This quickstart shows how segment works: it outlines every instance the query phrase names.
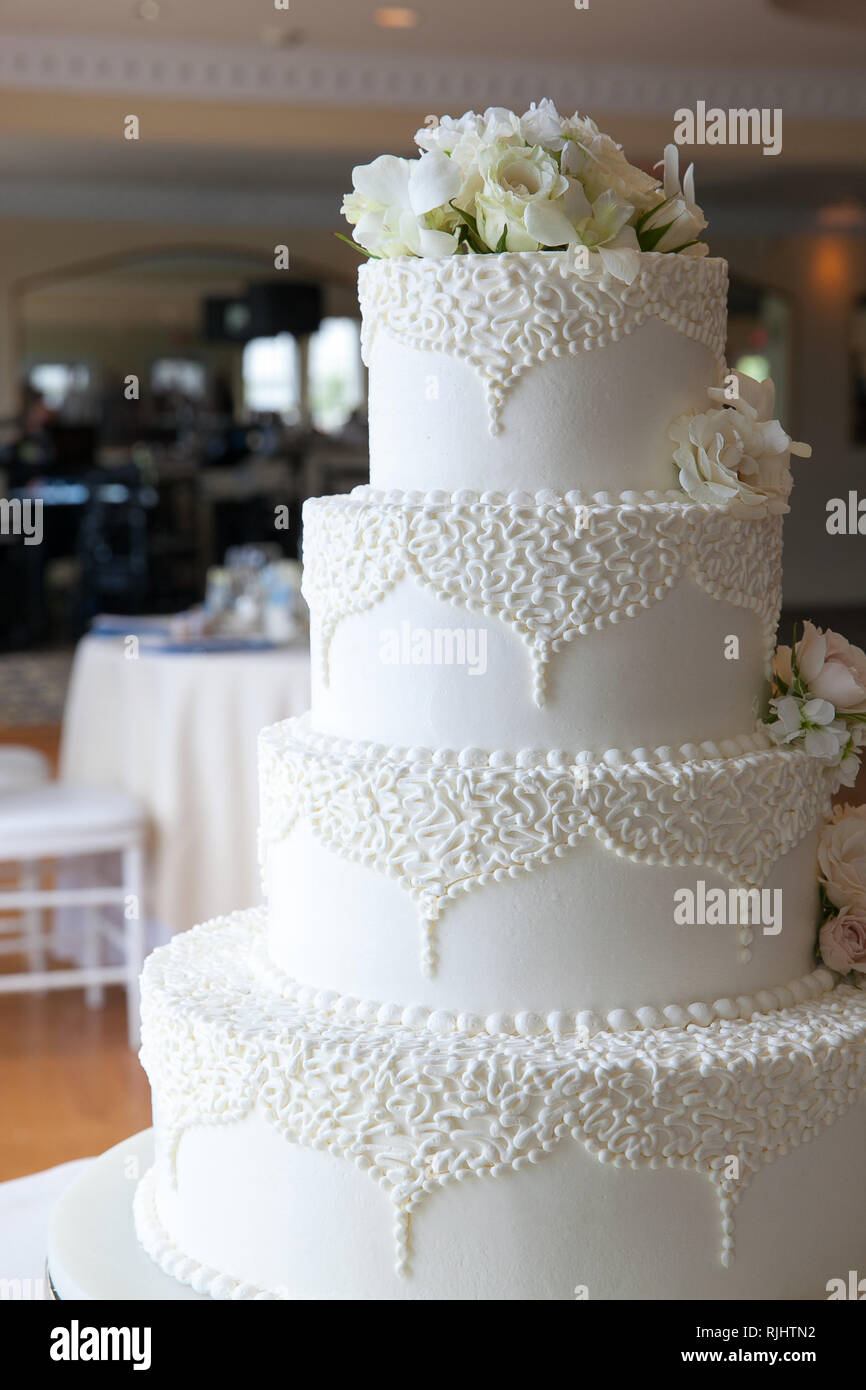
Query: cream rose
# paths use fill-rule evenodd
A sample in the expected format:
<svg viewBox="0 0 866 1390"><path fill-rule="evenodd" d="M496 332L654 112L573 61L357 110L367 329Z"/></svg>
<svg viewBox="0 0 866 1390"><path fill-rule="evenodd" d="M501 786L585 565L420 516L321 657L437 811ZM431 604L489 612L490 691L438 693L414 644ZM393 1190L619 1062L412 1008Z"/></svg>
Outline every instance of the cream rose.
<svg viewBox="0 0 866 1390"><path fill-rule="evenodd" d="M558 162L539 146L515 146L500 141L482 151L479 161L482 188L475 198L475 213L479 236L492 251L503 245L507 251L537 251L541 245L561 245L560 235L569 230L575 235L566 196L570 194L578 214L589 213L589 205L581 188L561 173Z"/></svg>
<svg viewBox="0 0 866 1390"><path fill-rule="evenodd" d="M866 805L856 807L848 806L835 808L834 819L825 826L818 845L818 862L820 877L828 897L836 907L861 914L866 913Z"/></svg>
<svg viewBox="0 0 866 1390"><path fill-rule="evenodd" d="M819 933L819 951L823 962L830 969L842 974L847 974L852 970L866 975L866 913L854 912L846 909L826 922Z"/></svg>
<svg viewBox="0 0 866 1390"><path fill-rule="evenodd" d="M806 620L802 638L796 643L796 659L799 676L810 693L829 702L843 714L866 713L866 654L839 634L829 629L825 632ZM778 677L789 687L793 679L792 652L789 646L779 646L774 661L774 669Z"/></svg>

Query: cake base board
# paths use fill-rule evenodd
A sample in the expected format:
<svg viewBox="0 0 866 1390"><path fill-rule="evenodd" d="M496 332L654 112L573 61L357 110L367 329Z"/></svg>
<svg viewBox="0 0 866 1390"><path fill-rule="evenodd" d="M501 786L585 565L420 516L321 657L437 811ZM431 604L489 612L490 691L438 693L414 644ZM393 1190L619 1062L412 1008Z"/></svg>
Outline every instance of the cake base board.
<svg viewBox="0 0 866 1390"><path fill-rule="evenodd" d="M62 1196L55 1209L49 1230L48 1275L54 1296L60 1300L86 1299L100 1301L211 1300L166 1274L148 1256L137 1241L131 1207L139 1178L153 1163L153 1131L148 1129L130 1137L101 1155L79 1175Z"/></svg>

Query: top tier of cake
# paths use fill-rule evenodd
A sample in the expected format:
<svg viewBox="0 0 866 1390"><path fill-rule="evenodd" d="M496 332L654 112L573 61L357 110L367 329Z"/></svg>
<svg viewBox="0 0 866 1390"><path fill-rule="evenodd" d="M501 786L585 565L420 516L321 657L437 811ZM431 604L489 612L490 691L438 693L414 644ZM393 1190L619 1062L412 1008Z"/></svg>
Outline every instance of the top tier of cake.
<svg viewBox="0 0 866 1390"><path fill-rule="evenodd" d="M630 285L614 277L594 255L586 269L573 251L371 260L359 270L364 356L370 371L371 484L382 489L609 491L665 490L675 485L669 425L682 412L705 407L707 388L719 384L724 373L727 271L724 260L641 252L639 272Z"/></svg>

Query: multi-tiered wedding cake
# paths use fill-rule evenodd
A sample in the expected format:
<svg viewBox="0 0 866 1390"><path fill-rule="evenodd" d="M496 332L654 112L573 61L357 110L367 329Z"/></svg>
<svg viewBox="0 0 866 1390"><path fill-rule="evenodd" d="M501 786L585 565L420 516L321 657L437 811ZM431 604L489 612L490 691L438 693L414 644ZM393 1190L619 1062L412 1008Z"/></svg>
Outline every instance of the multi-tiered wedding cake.
<svg viewBox="0 0 866 1390"><path fill-rule="evenodd" d="M315 687L310 715L263 731L260 744L261 845L268 906L202 925L151 956L143 978L143 1059L153 1087L157 1155L135 1198L138 1239L167 1272L216 1298L523 1299L823 1296L827 1280L864 1266L866 1105L866 996L853 983L866 967L866 823L854 812L831 820L831 797L855 766L866 701L866 658L840 638L809 627L774 659L781 543L792 442L772 416L772 393L725 368L726 263L702 255L700 210L668 159L662 187L585 120L563 121L547 102L520 118L499 110L424 127L420 161L382 159L359 171L347 210L371 259L360 271L365 356L370 369L371 487L306 503L305 590L311 611Z"/></svg>

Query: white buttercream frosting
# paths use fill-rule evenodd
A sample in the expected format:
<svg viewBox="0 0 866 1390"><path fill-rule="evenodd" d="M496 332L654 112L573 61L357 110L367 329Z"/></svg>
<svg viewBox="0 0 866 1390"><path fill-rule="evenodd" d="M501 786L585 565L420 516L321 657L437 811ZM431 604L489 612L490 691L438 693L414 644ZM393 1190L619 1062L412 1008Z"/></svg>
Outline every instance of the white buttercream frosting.
<svg viewBox="0 0 866 1390"><path fill-rule="evenodd" d="M733 1258L733 1210L742 1189L757 1170L832 1124L866 1089L866 994L842 984L814 999L771 1014L632 1033L604 1033L591 1037L469 1035L357 1017L357 1007L334 1015L267 992L248 964L261 925L253 915L239 915L182 934L149 957L143 980L143 1059L160 1117L156 1165L170 1183L180 1137L189 1126L231 1123L258 1106L289 1142L325 1149L368 1173L394 1205L398 1269L408 1272L411 1216L428 1192L466 1176L490 1176L538 1162L570 1136L602 1162L639 1168L665 1166L692 1169L709 1179L720 1198L723 1264ZM168 1230L156 1247L149 1186L138 1206L139 1236L176 1271L181 1257ZM226 1283L223 1297L243 1297L234 1283ZM729 1177L731 1157L737 1160L738 1178Z"/></svg>
<svg viewBox="0 0 866 1390"><path fill-rule="evenodd" d="M780 857L829 813L834 777L820 763L797 751L772 747L763 732L722 743L634 751L608 750L602 758L559 750L508 751L400 749L334 739L311 730L305 718L274 726L260 735L261 842L266 884L269 847L281 841L301 818L330 850L395 879L417 905L422 924L422 963L433 972L437 954L433 926L454 896L540 867L569 852L590 834L610 850L637 863L712 867L736 885L761 886ZM746 949L752 933L744 927L740 940Z"/></svg>
<svg viewBox="0 0 866 1390"><path fill-rule="evenodd" d="M348 497L312 499L304 507L304 593L319 631L318 648L326 681L330 641L341 617L371 609L406 575L450 603L497 619L513 628L530 648L535 702L544 703L550 656L568 642L635 616L664 599L686 574L713 598L756 612L762 627L766 674L770 671L781 599L781 526L779 517L741 521L719 508L684 502L682 495L654 493L584 499L579 493L447 494L382 493L363 487Z"/></svg>
<svg viewBox="0 0 866 1390"><path fill-rule="evenodd" d="M363 321L362 349L368 365L374 336L383 332L416 349L449 354L470 365L479 378L486 398L491 433L499 432L501 408L507 392L524 373L547 360L601 348L635 332L645 320L655 318L708 348L722 370L725 348L727 268L724 261L642 252L638 277L629 285L609 273L597 257L584 270L572 252L542 252L454 257L447 261L400 257L368 262L359 270L359 292Z"/></svg>

